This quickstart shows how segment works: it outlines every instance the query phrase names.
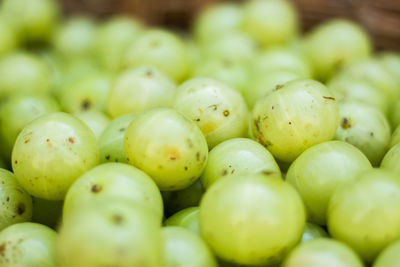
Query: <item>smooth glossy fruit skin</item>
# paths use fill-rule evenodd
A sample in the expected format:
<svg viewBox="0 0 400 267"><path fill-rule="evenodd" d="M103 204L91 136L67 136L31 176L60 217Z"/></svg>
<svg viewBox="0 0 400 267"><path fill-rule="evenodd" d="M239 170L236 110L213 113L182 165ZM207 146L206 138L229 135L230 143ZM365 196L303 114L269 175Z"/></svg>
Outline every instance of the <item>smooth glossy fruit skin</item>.
<svg viewBox="0 0 400 267"><path fill-rule="evenodd" d="M247 65L237 60L226 58L211 58L196 64L192 76L197 78L206 77L211 78L219 81L228 85L232 88L240 92L244 95L247 91L248 84L250 80L250 73L248 70Z"/></svg>
<svg viewBox="0 0 400 267"><path fill-rule="evenodd" d="M389 148L391 148L397 144L400 143L400 126L398 126L398 128L397 126L393 132L391 139L391 141L389 145Z"/></svg>
<svg viewBox="0 0 400 267"><path fill-rule="evenodd" d="M0 39L2 40L0 44L0 58L8 53L13 50L17 46L18 42L16 34L13 29L12 25L3 18L2 18L0 13Z"/></svg>
<svg viewBox="0 0 400 267"><path fill-rule="evenodd" d="M80 59L86 57L91 57L94 52L95 36L97 27L93 19L87 16L74 16L69 18L61 25L59 27L53 37L53 45L56 51L62 56L64 61L72 61L76 59Z"/></svg>
<svg viewBox="0 0 400 267"><path fill-rule="evenodd" d="M387 115L390 107L389 102L386 95L382 93L379 88L364 80L360 79L355 79L351 77L345 77L338 75L340 76L335 76L327 83L327 87L329 88L336 99L340 102L356 102L363 103L372 107L379 109L383 114Z"/></svg>
<svg viewBox="0 0 400 267"><path fill-rule="evenodd" d="M110 199L103 198L87 204L78 209L64 220L59 235L57 246L57 254L60 267L92 267L112 265L124 267L137 266L159 267L163 266L162 236L160 222L151 212L125 199L120 198Z"/></svg>
<svg viewBox="0 0 400 267"><path fill-rule="evenodd" d="M395 240L400 239L400 229L398 226L400 223L400 180L398 176L390 172L378 169L374 169L366 172L360 175L357 180L351 182L337 189L330 200L328 211L327 223L329 232L332 237L346 243L358 253L366 263L371 263L383 248Z"/></svg>
<svg viewBox="0 0 400 267"><path fill-rule="evenodd" d="M174 267L178 266L193 267L218 267L217 262L211 251L200 237L194 233L182 227L170 226L162 228L164 243L164 249L165 267Z"/></svg>
<svg viewBox="0 0 400 267"><path fill-rule="evenodd" d="M290 250L300 241L305 225L305 211L300 197L294 189L279 177L257 174L255 175L245 175L220 179L207 190L200 204L199 219L200 232L203 238L217 256L225 261L237 264L250 265L269 265L279 263Z"/></svg>
<svg viewBox="0 0 400 267"><path fill-rule="evenodd" d="M246 138L233 138L219 144L210 151L206 167L200 179L203 186L207 189L218 180L224 177L230 177L238 175L246 175L260 173L264 173L273 174L280 178L281 172L278 165L270 152L257 142Z"/></svg>
<svg viewBox="0 0 400 267"><path fill-rule="evenodd" d="M330 140L334 137L338 124L338 119L339 115L337 102L328 89L322 84L316 81L309 79L301 79L292 81L284 84L268 95L257 101L252 113L253 119L255 138L270 151L275 158L285 162L291 162L309 147Z"/></svg>
<svg viewBox="0 0 400 267"><path fill-rule="evenodd" d="M57 229L61 220L62 211L63 207L63 201L53 201L45 200L37 198L32 198L33 206L33 211L32 222L41 223L39 224L45 225L54 229Z"/></svg>
<svg viewBox="0 0 400 267"><path fill-rule="evenodd" d="M389 112L391 110L398 100L400 96L400 91L396 82L395 78L387 71L383 65L378 59L374 58L369 58L357 61L343 68L338 74L339 77L347 79L358 80L362 80L369 83L374 87L378 89L387 99L389 107Z"/></svg>
<svg viewBox="0 0 400 267"><path fill-rule="evenodd" d="M285 260L281 267L322 267L320 266L329 267L362 267L364 266L358 255L348 246L336 240L325 238L317 238L319 239L314 239L300 245L293 250Z"/></svg>
<svg viewBox="0 0 400 267"><path fill-rule="evenodd" d="M76 81L65 87L61 90L60 101L63 108L66 112L73 113L83 112L91 110L95 110L103 112L107 111L106 110L106 104L110 88L113 81L112 77L110 75L102 73L88 75Z"/></svg>
<svg viewBox="0 0 400 267"><path fill-rule="evenodd" d="M109 199L116 198L124 198L144 207L148 211L153 213L156 218L161 222L163 214L163 205L161 195L154 181L144 172L130 165L121 163L106 163L97 166L84 174L77 179L69 189L64 202L63 213L64 219L68 217L85 202L92 202L99 198Z"/></svg>
<svg viewBox="0 0 400 267"><path fill-rule="evenodd" d="M257 41L260 45L268 46L279 45L287 43L297 35L298 29L298 18L295 10L290 1L260 0L253 0L245 2L243 13L243 25L244 31Z"/></svg>
<svg viewBox="0 0 400 267"><path fill-rule="evenodd" d="M86 124L92 131L97 139L99 139L102 133L106 127L107 127L111 120L108 116L103 113L102 112L93 110L94 111L89 111L77 113L76 112L75 117L76 117Z"/></svg>
<svg viewBox="0 0 400 267"><path fill-rule="evenodd" d="M136 115L134 114L123 115L112 120L103 131L100 136L98 140L100 153L100 162L116 162L127 163L127 161L123 146L125 133L127 128L132 121Z"/></svg>
<svg viewBox="0 0 400 267"><path fill-rule="evenodd" d="M346 64L360 59L367 58L371 53L372 47L371 42L365 30L355 23L348 20L340 19L333 19L319 25L305 38L304 51L313 69L315 78L322 81L325 81L331 77L336 71Z"/></svg>
<svg viewBox="0 0 400 267"><path fill-rule="evenodd" d="M297 75L302 78L309 78L312 76L312 72L311 68L309 64L306 60L301 54L286 48L271 48L262 52L254 58L251 67L253 74L256 78L263 77L267 74L274 72L283 71L291 72ZM273 1L275 0L268 0Z"/></svg>
<svg viewBox="0 0 400 267"><path fill-rule="evenodd" d="M18 223L25 222L30 220L32 216L32 199L30 195L19 185L13 173L12 173L7 170L0 168L0 231L9 226L13 224ZM1 261L1 256L0 257L0 263ZM0 254L1 255L1 249Z"/></svg>
<svg viewBox="0 0 400 267"><path fill-rule="evenodd" d="M208 152L207 142L197 125L177 111L170 108L155 108L144 112L135 117L126 131L124 139L124 149L128 162L142 170L151 176L162 191L170 191L179 190L187 187L194 183L200 175L204 168L207 160Z"/></svg>
<svg viewBox="0 0 400 267"><path fill-rule="evenodd" d="M234 60L240 62L241 64L245 64L251 61L257 55L258 49L257 45L252 38L243 33L235 32L228 34L224 34L216 38L202 47L202 51L205 58L212 59L225 59Z"/></svg>
<svg viewBox="0 0 400 267"><path fill-rule="evenodd" d="M400 175L400 144L397 144L391 148L386 154L382 160L381 164L381 168L389 170L397 174L398 175Z"/></svg>
<svg viewBox="0 0 400 267"><path fill-rule="evenodd" d="M389 245L379 254L374 263L372 266L375 267L396 267L400 265L400 260L399 256L400 252L400 241L395 241Z"/></svg>
<svg viewBox="0 0 400 267"><path fill-rule="evenodd" d="M315 224L307 222L301 239L301 243L302 243L315 239L319 238L328 237L328 233L321 227Z"/></svg>
<svg viewBox="0 0 400 267"><path fill-rule="evenodd" d="M125 54L129 46L139 37L143 30L143 25L136 19L130 16L116 15L105 21L97 30L95 42L95 50L101 64L103 66L108 70L113 72L117 71L121 65Z"/></svg>
<svg viewBox="0 0 400 267"><path fill-rule="evenodd" d="M168 31L159 29L153 29L143 33L128 49L125 56L125 60L123 64L125 68L129 68L143 66L143 65L155 67L177 82L180 82L187 78L189 71L190 63L186 48L182 40L172 33Z"/></svg>
<svg viewBox="0 0 400 267"><path fill-rule="evenodd" d="M44 43L48 42L58 22L59 16L59 8L58 1L52 0L4 0L0 5L0 13L15 29L18 35L18 38L24 43Z"/></svg>
<svg viewBox="0 0 400 267"><path fill-rule="evenodd" d="M240 93L221 82L208 78L194 78L187 81L180 86L175 97L174 108L196 123L206 138L210 149L225 140L232 138L245 136L247 128L247 115L248 113L246 104Z"/></svg>
<svg viewBox="0 0 400 267"><path fill-rule="evenodd" d="M1 99L15 92L26 93L46 93L50 91L51 83L50 72L46 64L34 55L24 52L18 51L9 54L0 59L0 99Z"/></svg>
<svg viewBox="0 0 400 267"><path fill-rule="evenodd" d="M238 32L241 30L242 16L242 10L240 6L236 4L232 3L219 3L213 5L202 11L196 19L194 23L194 27L193 31L196 39L201 43L206 44L212 42L217 38L220 38L227 34Z"/></svg>
<svg viewBox="0 0 400 267"><path fill-rule="evenodd" d="M151 108L160 107L167 107L171 106L175 94L176 88L176 84L164 74L157 69L153 67L140 66L140 67L128 69L120 74L117 78L108 95L107 110L112 117L115 117L131 113L137 113Z"/></svg>
<svg viewBox="0 0 400 267"><path fill-rule="evenodd" d="M10 158L11 154L12 148L18 135L24 127L26 125L33 120L45 114L55 112L60 110L58 103L51 97L45 94L21 93L17 93L10 96L1 107L0 112L0 129L4 144L0 153L6 153L6 158Z"/></svg>
<svg viewBox="0 0 400 267"><path fill-rule="evenodd" d="M286 180L296 188L302 198L307 210L308 221L321 225L326 225L326 214L330 198L336 189L346 183L355 179L360 173L373 168L371 164L366 156L360 150L353 146L344 142L338 141L329 141L314 146L308 149L299 156L291 165L286 176Z"/></svg>
<svg viewBox="0 0 400 267"><path fill-rule="evenodd" d="M42 116L28 124L19 135L15 144L12 155L12 167L18 181L25 189L29 193L34 196L48 200L59 200L63 199L70 185L82 174L99 163L99 152L95 137L91 130L82 122L70 114L56 112Z"/></svg>
<svg viewBox="0 0 400 267"><path fill-rule="evenodd" d="M367 157L373 166L379 166L380 162L385 154L390 141L390 135L391 133L389 124L383 113L373 107L367 106L367 105L355 102L349 102L347 103L342 103L339 110L340 116L340 123L336 133L335 139L347 142L359 148Z"/></svg>
<svg viewBox="0 0 400 267"><path fill-rule="evenodd" d="M56 256L55 246L56 246L57 233L49 227L35 223L25 222L12 225L0 232L0 246L1 250L0 257L0 266L5 267L58 267Z"/></svg>
<svg viewBox="0 0 400 267"><path fill-rule="evenodd" d="M278 87L285 83L293 80L303 78L299 74L289 71L279 70L281 71L273 71L266 73L255 78L247 84L247 88L242 93L248 105L249 109L253 109L254 106L258 100L274 91Z"/></svg>
<svg viewBox="0 0 400 267"><path fill-rule="evenodd" d="M183 227L195 233L200 235L199 224L198 214L199 212L199 207L189 207L178 212L173 215L166 220L165 223L166 226L178 226Z"/></svg>

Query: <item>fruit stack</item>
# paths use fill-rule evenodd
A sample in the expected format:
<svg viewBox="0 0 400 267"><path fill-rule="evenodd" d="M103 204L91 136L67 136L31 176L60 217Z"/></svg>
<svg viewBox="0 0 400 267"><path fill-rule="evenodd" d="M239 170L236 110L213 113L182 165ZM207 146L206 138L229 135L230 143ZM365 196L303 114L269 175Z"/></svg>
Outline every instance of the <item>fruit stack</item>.
<svg viewBox="0 0 400 267"><path fill-rule="evenodd" d="M369 35L362 26L344 19L332 19L323 22L304 35L300 31L298 13L289 1L281 0L251 0L240 3L222 3L203 10L195 20L191 31L184 33L148 26L136 17L117 15L101 20L82 15L63 18L56 0L2 0L0 11L0 267L90 267L107 266L130 267L221 267L248 266L321 267L325 266L356 267L360 266L389 267L400 266L400 130L400 53L387 51L375 52Z"/></svg>

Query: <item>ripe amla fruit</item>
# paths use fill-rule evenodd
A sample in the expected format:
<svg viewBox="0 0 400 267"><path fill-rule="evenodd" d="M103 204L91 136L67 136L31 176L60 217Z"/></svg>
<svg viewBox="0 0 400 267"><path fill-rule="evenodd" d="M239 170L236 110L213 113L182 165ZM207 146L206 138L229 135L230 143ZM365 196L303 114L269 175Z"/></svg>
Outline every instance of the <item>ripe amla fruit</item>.
<svg viewBox="0 0 400 267"><path fill-rule="evenodd" d="M193 184L202 172L206 164L208 153L207 141L196 124L174 109L168 108L154 108L138 114L127 128L124 139L124 149L128 163L133 165L142 170L151 176L162 191L171 191L183 189Z"/></svg>
<svg viewBox="0 0 400 267"><path fill-rule="evenodd" d="M291 162L299 155L308 148L314 145L330 140L334 137L339 121L339 112L337 102L328 89L322 84L316 81L309 79L302 79L288 82L280 86L257 102L252 113L255 138L271 152L274 157L284 162Z"/></svg>
<svg viewBox="0 0 400 267"><path fill-rule="evenodd" d="M400 228L398 227L400 223L400 180L398 176L390 172L378 169L373 169L360 174L357 179L346 184L336 190L331 199L329 204L327 216L327 224L330 235L334 238L347 244L355 250L366 263L371 263L378 254L388 245L395 240L400 239Z"/></svg>
<svg viewBox="0 0 400 267"><path fill-rule="evenodd" d="M261 266L279 263L291 249L300 241L305 225L305 210L300 197L293 188L279 177L260 174L253 174L220 179L207 190L200 204L199 217L199 226L202 237L218 257L225 261L236 264Z"/></svg>
<svg viewBox="0 0 400 267"><path fill-rule="evenodd" d="M36 197L49 200L62 200L71 184L82 174L99 163L99 153L96 139L92 131L81 121L72 115L59 112L55 112L40 117L25 126L17 138L12 154L12 167L15 175L18 181L28 193Z"/></svg>

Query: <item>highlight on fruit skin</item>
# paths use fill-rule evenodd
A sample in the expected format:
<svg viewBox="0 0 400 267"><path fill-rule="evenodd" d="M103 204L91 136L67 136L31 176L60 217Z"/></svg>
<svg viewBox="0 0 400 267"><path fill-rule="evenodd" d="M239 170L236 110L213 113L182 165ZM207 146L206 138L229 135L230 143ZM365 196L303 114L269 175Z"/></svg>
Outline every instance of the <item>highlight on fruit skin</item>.
<svg viewBox="0 0 400 267"><path fill-rule="evenodd" d="M84 123L70 114L59 112L55 112L40 117L25 126L17 138L12 154L12 167L17 180L28 193L36 197L49 200L62 200L71 184L82 174L98 164L99 160L99 153L95 135Z"/></svg>
<svg viewBox="0 0 400 267"><path fill-rule="evenodd" d="M206 138L210 149L214 147L218 144L228 139L238 137L242 137L246 134L247 126L247 116L248 110L244 99L240 93L221 82L210 78L193 78L188 80L179 87L175 96L173 107L177 110L196 123Z"/></svg>
<svg viewBox="0 0 400 267"><path fill-rule="evenodd" d="M321 225L326 225L326 219L329 202L336 189L354 180L363 172L372 169L371 164L368 159L359 149L345 142L339 141L329 141L314 146L303 152L290 166L286 176L286 181L295 187L302 198L307 210L308 221Z"/></svg>
<svg viewBox="0 0 400 267"><path fill-rule="evenodd" d="M245 265L270 265L280 263L286 255L300 240L304 229L306 218L305 210L300 197L294 188L275 175L253 174L222 178L212 185L206 192L200 204L199 211L200 234L216 255L223 260L231 263ZM267 218L274 218L273 221Z"/></svg>
<svg viewBox="0 0 400 267"><path fill-rule="evenodd" d="M171 108L153 108L138 114L127 128L124 139L124 149L128 163L146 172L156 183L161 191L173 191L185 188L193 184L200 176L205 166L208 155L208 149L206 140L198 126L192 121L177 111Z"/></svg>
<svg viewBox="0 0 400 267"><path fill-rule="evenodd" d="M334 137L338 124L339 108L336 100L328 89L322 84L316 81L309 79L298 79L286 83L278 87L271 93L258 100L252 111L254 138L271 152L275 158L284 162L291 162L299 156L303 151L312 146L330 140Z"/></svg>
<svg viewBox="0 0 400 267"><path fill-rule="evenodd" d="M353 181L337 189L330 200L327 215L327 227L330 234L333 238L343 242L350 246L366 263L372 263L381 251L388 245L400 237L400 230L397 226L400 219L400 181L397 174L381 169L372 169L361 174Z"/></svg>

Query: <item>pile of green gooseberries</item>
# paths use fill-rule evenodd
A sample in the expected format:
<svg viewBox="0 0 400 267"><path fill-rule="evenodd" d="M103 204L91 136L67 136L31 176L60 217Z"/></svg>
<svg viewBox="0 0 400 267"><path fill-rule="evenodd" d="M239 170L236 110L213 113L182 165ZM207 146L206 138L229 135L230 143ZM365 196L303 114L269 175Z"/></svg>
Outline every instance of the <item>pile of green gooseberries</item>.
<svg viewBox="0 0 400 267"><path fill-rule="evenodd" d="M300 33L298 13L288 0L250 0L237 3L226 2L207 7L194 18L192 30L183 34L168 29L151 27L133 16L115 15L101 21L86 15L62 17L57 0L2 0L0 4L0 267L276 267L399 267L400 260L400 52L375 52L367 32L355 22L342 19L326 20L304 35Z"/></svg>

